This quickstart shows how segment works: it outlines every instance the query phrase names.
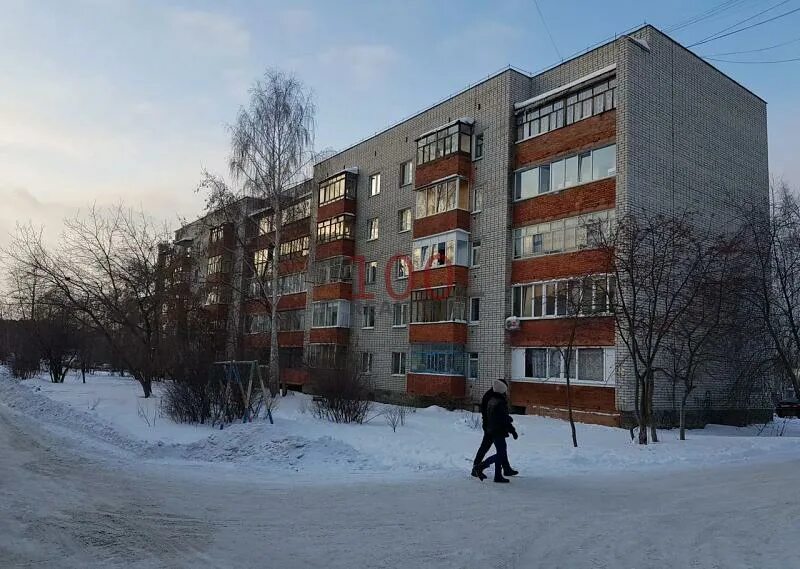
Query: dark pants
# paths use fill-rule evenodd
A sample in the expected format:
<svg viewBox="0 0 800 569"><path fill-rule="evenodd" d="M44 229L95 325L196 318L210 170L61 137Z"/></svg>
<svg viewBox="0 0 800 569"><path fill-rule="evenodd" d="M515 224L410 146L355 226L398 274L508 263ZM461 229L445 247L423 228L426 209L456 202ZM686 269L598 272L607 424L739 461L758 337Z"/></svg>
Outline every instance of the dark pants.
<svg viewBox="0 0 800 569"><path fill-rule="evenodd" d="M509 468L508 463L506 440L505 436L499 436L492 439L492 442L495 447L496 453L485 460L480 464L480 469L484 470L494 463L495 467L495 479L502 478L502 471L504 467Z"/></svg>
<svg viewBox="0 0 800 569"><path fill-rule="evenodd" d="M473 462L474 466L478 466L482 463L485 456L491 447L493 443L493 437L483 430L483 437L476 454L475 458Z"/></svg>

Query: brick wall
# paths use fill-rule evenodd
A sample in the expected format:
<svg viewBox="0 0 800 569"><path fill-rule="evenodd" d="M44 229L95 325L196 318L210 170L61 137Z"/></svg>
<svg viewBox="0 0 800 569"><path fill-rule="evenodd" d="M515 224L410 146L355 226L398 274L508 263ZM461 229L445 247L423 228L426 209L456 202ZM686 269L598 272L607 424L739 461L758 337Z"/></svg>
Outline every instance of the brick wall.
<svg viewBox="0 0 800 569"><path fill-rule="evenodd" d="M412 343L442 343L463 344L467 344L467 323L462 323L447 322L445 323L413 323L409 325L409 341Z"/></svg>
<svg viewBox="0 0 800 569"><path fill-rule="evenodd" d="M442 178L456 174L471 178L472 164L470 155L459 152L432 161L417 167L415 177L415 187L421 188L430 184Z"/></svg>
<svg viewBox="0 0 800 569"><path fill-rule="evenodd" d="M576 325L574 319L562 318L522 320L518 331L508 333L509 341L512 346L525 347L544 347L568 345L574 325L575 329L574 346L613 346L615 342L615 323L613 317L584 317L579 319Z"/></svg>
<svg viewBox="0 0 800 569"><path fill-rule="evenodd" d="M550 160L557 159L562 155L573 154L608 143L614 142L616 135L616 110L606 112L521 142L516 145L515 166L519 168Z"/></svg>
<svg viewBox="0 0 800 569"><path fill-rule="evenodd" d="M531 406L560 407L566 408L567 404L566 400L567 394L566 385L560 384L511 381L510 391L510 404L527 407ZM574 409L608 412L613 414L616 410L614 391L614 387L587 386L581 385L571 385L570 395Z"/></svg>
<svg viewBox="0 0 800 569"><path fill-rule="evenodd" d="M459 228L468 231L470 230L470 212L460 209L456 209L414 220L413 226L413 238L419 238L428 236Z"/></svg>
<svg viewBox="0 0 800 569"><path fill-rule="evenodd" d="M317 245L316 248L315 258L320 260L338 256L349 256L351 257L355 255L355 241L351 239L342 239Z"/></svg>
<svg viewBox="0 0 800 569"><path fill-rule="evenodd" d="M611 272L611 260L609 254L602 250L591 249L566 253L546 255L513 261L511 280L512 284L521 284L543 280L563 278L580 275Z"/></svg>
<svg viewBox="0 0 800 569"><path fill-rule="evenodd" d="M315 286L313 290L313 300L316 301L338 299L352 299L353 294L352 293L353 287L352 283L338 282L340 283L331 283Z"/></svg>
<svg viewBox="0 0 800 569"><path fill-rule="evenodd" d="M345 213L356 214L357 208L356 200L348 198L345 198L320 206L317 213L317 222L327 219L332 218Z"/></svg>
<svg viewBox="0 0 800 569"><path fill-rule="evenodd" d="M411 290L417 290L449 285L457 284L465 286L469 284L469 269L466 267L453 265L433 269L429 269L424 271L414 271L411 275Z"/></svg>
<svg viewBox="0 0 800 569"><path fill-rule="evenodd" d="M462 376L455 376L409 373L407 376L407 385L406 389L409 394L425 396L430 396L445 395L455 397L465 397L466 388L465 378Z"/></svg>
<svg viewBox="0 0 800 569"><path fill-rule="evenodd" d="M310 343L336 344L347 345L349 341L350 329L348 328L311 328L309 335L309 339Z"/></svg>
<svg viewBox="0 0 800 569"><path fill-rule="evenodd" d="M557 193L547 194L516 202L513 209L513 221L514 227L520 227L546 221L616 208L616 178L607 178L571 188Z"/></svg>

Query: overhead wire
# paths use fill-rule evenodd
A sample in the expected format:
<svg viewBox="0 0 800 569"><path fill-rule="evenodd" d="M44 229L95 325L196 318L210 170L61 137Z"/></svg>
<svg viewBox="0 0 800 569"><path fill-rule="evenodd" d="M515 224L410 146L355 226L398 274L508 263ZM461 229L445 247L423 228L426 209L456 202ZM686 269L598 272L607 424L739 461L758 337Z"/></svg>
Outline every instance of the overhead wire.
<svg viewBox="0 0 800 569"><path fill-rule="evenodd" d="M545 29L550 39L551 43L559 58L563 61L563 58L550 31L537 0L533 0L535 6Z"/></svg>
<svg viewBox="0 0 800 569"><path fill-rule="evenodd" d="M728 30L745 22L753 19L754 16L742 21L703 39L699 41L685 46L689 48L701 45L727 37L785 17L797 12L800 11L800 7L795 9L785 12L764 20L751 24L747 26L729 31L726 33L722 33L723 31ZM784 0L784 1L758 14L758 16L780 5L785 3L790 0Z"/></svg>

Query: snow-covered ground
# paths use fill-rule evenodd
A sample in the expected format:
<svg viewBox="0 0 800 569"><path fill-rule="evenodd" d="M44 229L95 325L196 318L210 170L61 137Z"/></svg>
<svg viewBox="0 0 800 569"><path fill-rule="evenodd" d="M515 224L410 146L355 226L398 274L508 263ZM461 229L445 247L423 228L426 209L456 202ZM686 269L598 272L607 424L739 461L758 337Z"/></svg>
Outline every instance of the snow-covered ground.
<svg viewBox="0 0 800 569"><path fill-rule="evenodd" d="M800 458L798 421L778 422L762 430L715 427L689 432L690 441L677 442L675 432L662 432L663 443L645 448L632 444L625 430L579 425L580 449L571 450L567 423L533 417L517 417L521 438L511 442L512 459L522 472L510 485L480 484L465 472L480 437L467 414L433 409L417 410L395 434L380 417L366 425L336 425L315 419L307 410L309 399L298 394L282 400L274 425L260 422L217 429L172 424L156 413L158 398L143 402L137 383L122 377L90 376L85 387L71 377L65 385L54 385L41 378L20 383L0 376L0 567L136 568L258 567L348 569L365 567L442 569L500 567L563 569L615 568L784 569L797 566L797 537L800 533L800 495L796 482Z"/></svg>
<svg viewBox="0 0 800 569"><path fill-rule="evenodd" d="M256 468L264 473L301 473L305 481L329 481L353 473L399 477L447 471L467 471L481 436L474 413L460 411L452 412L436 407L415 410L407 415L405 424L394 432L380 413L387 407L376 404L371 422L361 425L335 424L312 416L310 397L296 392L280 400L273 425L261 420L246 424L231 424L221 430L202 425L175 424L160 412L160 386L156 386L154 398L143 399L139 384L129 378L98 374L88 376L84 385L78 375L70 375L64 384L51 384L45 374L25 382L13 381L0 369L0 396L9 407L41 422L46 427L93 447L131 453L142 459L170 462L207 462ZM572 449L567 422L534 416L516 416L519 441L508 440L512 464L521 471L541 475L587 474L691 468L724 464L782 460L800 457L800 420L778 420L770 425L741 428L714 426L688 432L688 441L679 442L677 430L660 431L661 443L644 447L632 443L626 430L590 425L577 424L579 449Z"/></svg>

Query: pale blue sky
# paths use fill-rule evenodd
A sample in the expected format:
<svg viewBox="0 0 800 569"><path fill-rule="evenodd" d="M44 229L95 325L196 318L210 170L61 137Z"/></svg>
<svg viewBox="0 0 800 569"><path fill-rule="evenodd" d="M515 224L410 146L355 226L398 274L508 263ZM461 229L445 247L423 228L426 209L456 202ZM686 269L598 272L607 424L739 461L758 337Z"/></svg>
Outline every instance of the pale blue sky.
<svg viewBox="0 0 800 569"><path fill-rule="evenodd" d="M229 138L225 127L245 100L248 85L267 67L274 66L296 73L314 92L317 105L317 147L343 148L509 64L534 72L559 60L531 0L459 1L338 1L279 2L251 0L179 2L119 0L0 0L0 246L17 220L46 224L51 235L58 230L61 218L78 206L124 199L170 221L199 212L202 198L192 193L202 167L223 171ZM722 3L718 0L647 1L643 0L538 0L560 53L565 56L646 21L665 29ZM800 88L800 62L780 64L715 64L768 101L772 174L800 184L797 135L800 125L796 105ZM768 60L800 57L800 11L774 22L695 48L702 55L760 48L799 39L778 49L727 57L731 59ZM675 39L689 44L775 5L779 0L735 0L724 13L673 33ZM751 22L800 7L800 0L790 0Z"/></svg>

